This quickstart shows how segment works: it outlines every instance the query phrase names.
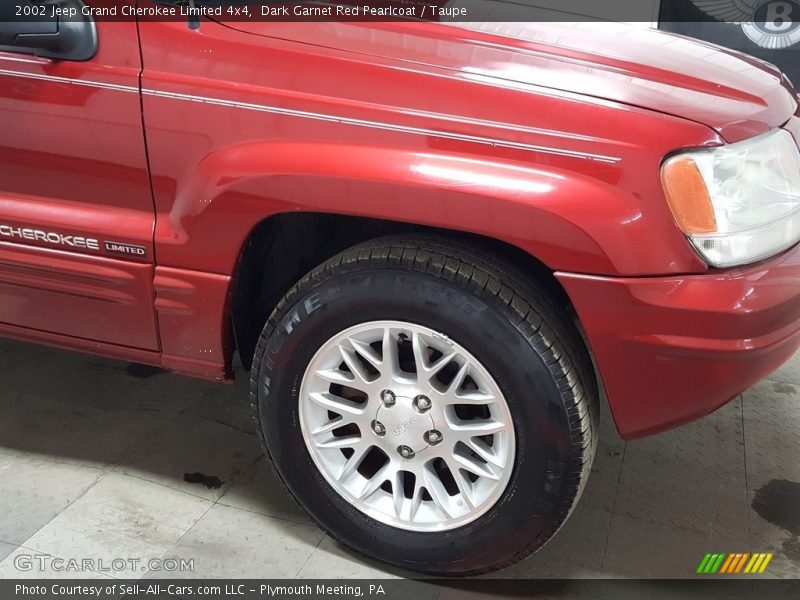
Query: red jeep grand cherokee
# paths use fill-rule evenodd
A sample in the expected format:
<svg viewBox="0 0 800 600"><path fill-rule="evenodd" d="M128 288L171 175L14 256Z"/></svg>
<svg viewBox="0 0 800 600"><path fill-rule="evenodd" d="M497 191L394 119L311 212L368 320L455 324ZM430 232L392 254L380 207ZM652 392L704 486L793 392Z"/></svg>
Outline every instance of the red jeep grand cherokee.
<svg viewBox="0 0 800 600"><path fill-rule="evenodd" d="M79 17L44 36L42 23L0 25L0 334L152 365L219 381L231 379L233 353L252 366L251 402L266 451L291 492L321 526L359 552L401 567L436 574L476 573L507 566L541 547L562 526L582 492L596 446L600 381L621 435L633 439L707 415L776 368L800 346L800 112L793 86L774 67L743 55L656 31L623 25L276 22L159 21L140 16L138 21L97 22Z"/></svg>

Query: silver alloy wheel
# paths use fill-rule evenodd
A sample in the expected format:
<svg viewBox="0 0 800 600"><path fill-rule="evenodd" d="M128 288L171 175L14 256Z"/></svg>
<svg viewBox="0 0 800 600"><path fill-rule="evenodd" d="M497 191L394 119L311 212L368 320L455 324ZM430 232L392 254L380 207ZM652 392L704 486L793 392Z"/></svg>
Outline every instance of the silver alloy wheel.
<svg viewBox="0 0 800 600"><path fill-rule="evenodd" d="M399 321L375 321L354 326L334 336L323 345L308 364L300 389L300 421L305 443L317 467L333 489L359 510L382 523L412 531L442 531L464 526L487 512L501 497L510 479L515 459L515 436L511 414L500 388L490 374L470 352L446 336L427 327Z"/></svg>

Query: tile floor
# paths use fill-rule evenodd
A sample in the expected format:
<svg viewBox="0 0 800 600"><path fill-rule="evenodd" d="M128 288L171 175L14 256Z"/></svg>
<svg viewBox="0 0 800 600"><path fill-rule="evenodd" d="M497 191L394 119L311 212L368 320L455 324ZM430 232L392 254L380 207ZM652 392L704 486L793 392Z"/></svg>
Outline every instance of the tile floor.
<svg viewBox="0 0 800 600"><path fill-rule="evenodd" d="M261 457L246 404L246 378L228 387L189 379L148 368L8 341L0 341L0 479L0 578L85 576L146 577L191 577L401 577L405 574L351 554L316 528L279 485ZM601 444L588 486L578 509L557 537L534 557L491 576L503 578L594 577L689 578L706 552L775 552L767 575L778 578L800 578L800 353L787 366L715 414L681 429L627 444L617 437L606 410L603 414ZM65 559L90 558L104 561L106 571L85 573L54 571L45 560L24 571L18 557L33 555ZM109 571L113 558L162 558L194 559L194 572L160 572L136 565ZM198 473L199 483L184 482L184 473Z"/></svg>

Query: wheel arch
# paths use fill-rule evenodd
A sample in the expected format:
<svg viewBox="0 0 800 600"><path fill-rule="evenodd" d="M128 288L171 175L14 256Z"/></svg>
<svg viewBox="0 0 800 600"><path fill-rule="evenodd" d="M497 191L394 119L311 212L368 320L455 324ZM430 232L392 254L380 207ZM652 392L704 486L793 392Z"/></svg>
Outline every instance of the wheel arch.
<svg viewBox="0 0 800 600"><path fill-rule="evenodd" d="M297 212L338 214L467 232L501 240L534 256L554 270L610 274L636 271L627 248L635 239L620 245L619 223L630 223L626 230L634 234L641 229L641 197L621 190L616 184L621 175L618 165L593 164L585 159L566 158L557 163L541 165L515 157L470 155L443 149L419 150L314 142L259 142L231 145L208 154L179 180L174 182L170 202L162 205L156 229L156 242L161 264L225 274L231 273L242 246L263 220L280 214ZM650 230L650 246L655 246Z"/></svg>
<svg viewBox="0 0 800 600"><path fill-rule="evenodd" d="M259 334L268 317L282 296L309 271L339 253L361 243L390 235L427 235L440 241L452 240L501 257L525 273L546 291L557 304L575 320L576 313L566 292L550 268L539 259L522 249L507 242L490 237L451 229L338 214L306 212L300 213L280 213L264 219L254 227L243 245L231 285L230 317L235 344L243 367L249 369Z"/></svg>
<svg viewBox="0 0 800 600"><path fill-rule="evenodd" d="M550 157L534 163L530 153L487 151L483 155L467 154L455 147L405 148L299 141L254 141L221 148L205 156L180 179L172 182L171 201L160 204L155 236L159 268L170 268L193 280L205 275L227 279L224 290L215 281L216 300L212 303L196 295L191 301L193 312L214 321L208 331L184 343L185 331L199 331L197 320L188 310L177 318L160 309L171 321L168 336L162 328L162 344L169 341L175 353L195 359L204 347L221 351L223 367L230 366L233 352L227 347L238 347L243 364L249 366L255 337L280 296L313 267L350 246L384 235L427 232L456 237L505 257L545 283L571 311L571 303L552 273L556 271L604 274L637 271L641 257L630 248L648 247L648 255L670 255L670 235L642 237L644 229L652 234L654 222L642 213L641 197L616 185L623 173L620 164L603 164L576 157ZM181 290L157 291L157 309Z"/></svg>

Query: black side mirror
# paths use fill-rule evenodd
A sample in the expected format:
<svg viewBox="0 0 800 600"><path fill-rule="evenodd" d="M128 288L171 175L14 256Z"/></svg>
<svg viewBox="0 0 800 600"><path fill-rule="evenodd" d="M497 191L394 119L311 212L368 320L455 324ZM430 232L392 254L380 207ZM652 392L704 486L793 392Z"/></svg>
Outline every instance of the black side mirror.
<svg viewBox="0 0 800 600"><path fill-rule="evenodd" d="M0 51L26 53L41 57L74 61L86 61L94 57L98 47L96 26L92 16L83 13L85 5L81 0L16 0L16 2L3 2L0 8Z"/></svg>

